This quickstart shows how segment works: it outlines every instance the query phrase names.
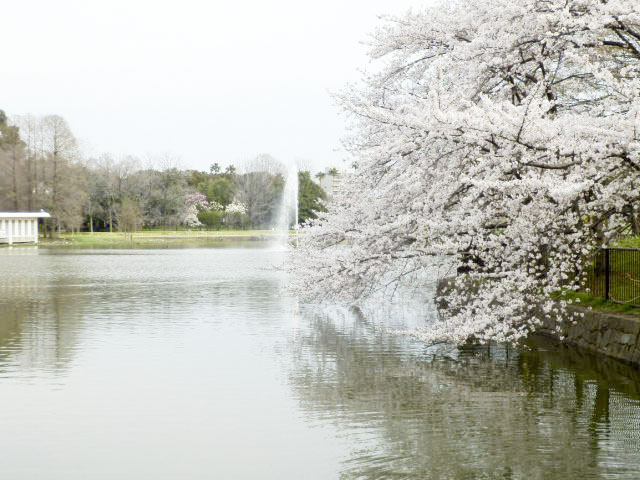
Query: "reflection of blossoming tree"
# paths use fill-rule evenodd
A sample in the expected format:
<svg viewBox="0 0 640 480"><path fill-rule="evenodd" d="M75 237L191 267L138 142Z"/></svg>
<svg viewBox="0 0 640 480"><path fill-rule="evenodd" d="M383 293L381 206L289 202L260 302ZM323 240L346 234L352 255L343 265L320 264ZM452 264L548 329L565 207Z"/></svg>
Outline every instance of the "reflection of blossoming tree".
<svg viewBox="0 0 640 480"><path fill-rule="evenodd" d="M377 73L367 76L361 90L350 90L339 98L346 110L354 114L357 134L348 143L357 157L357 168L343 194L307 233L294 259L300 291L332 298L358 299L376 292L395 292L398 285L424 271L433 257L448 255L459 274L456 287L448 291L442 320L420 333L425 340L462 342L471 336L481 340L516 340L535 328L541 319L535 307L540 298L560 288L578 288L585 259L594 248L634 222L640 197L639 91L640 87L640 17L635 0L465 0L390 21L374 35L372 56L382 64ZM559 316L566 302L556 306L546 302L543 315ZM473 295L463 294L464 287L473 286Z"/></svg>

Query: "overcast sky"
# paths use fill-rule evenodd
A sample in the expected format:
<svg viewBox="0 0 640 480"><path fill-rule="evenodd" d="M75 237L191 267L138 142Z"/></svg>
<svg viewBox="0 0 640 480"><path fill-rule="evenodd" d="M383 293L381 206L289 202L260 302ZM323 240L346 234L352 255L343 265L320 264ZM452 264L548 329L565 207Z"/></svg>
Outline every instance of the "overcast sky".
<svg viewBox="0 0 640 480"><path fill-rule="evenodd" d="M207 170L211 163L237 164L260 153L269 153L285 162L304 160L315 170L328 166L340 166L345 154L339 150L345 127L327 92L358 78L358 69L367 66L365 39L378 23L378 14L401 13L424 2L401 0L328 0L317 2L285 0L207 1L110 0L106 1L24 0L3 3L3 72L0 78L0 107L10 115L55 113L65 117L89 154L108 152L119 154L173 153L181 157L183 167Z"/></svg>

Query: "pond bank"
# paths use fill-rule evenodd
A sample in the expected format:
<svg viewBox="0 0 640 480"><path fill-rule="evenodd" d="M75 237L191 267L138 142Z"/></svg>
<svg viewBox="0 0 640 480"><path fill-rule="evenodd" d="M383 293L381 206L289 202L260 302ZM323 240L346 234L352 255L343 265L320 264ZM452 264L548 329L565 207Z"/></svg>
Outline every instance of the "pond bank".
<svg viewBox="0 0 640 480"><path fill-rule="evenodd" d="M574 325L569 321L545 320L543 327L536 333L554 338L566 344L570 344L589 351L608 356L635 366L640 366L640 319L632 315L615 313L572 306L569 311L585 314Z"/></svg>
<svg viewBox="0 0 640 480"><path fill-rule="evenodd" d="M118 232L111 233L107 232L64 234L52 239L44 238L40 239L39 245L44 247L67 248L170 248L214 246L230 242L238 243L253 242L272 242L278 240L279 232L267 230L250 230L248 231L145 231L135 233L131 235Z"/></svg>
<svg viewBox="0 0 640 480"><path fill-rule="evenodd" d="M570 319L561 321L550 319L543 320L543 325L534 334L552 338L564 344L575 346L590 352L606 356L640 368L640 315L629 313L612 312L602 309L586 307L573 306L568 307L569 311L584 314L574 325ZM436 291L436 297L443 296L452 286L452 278L447 278L439 281ZM470 282L466 290L468 295L472 295L476 287ZM537 317L543 319L546 315L541 311L537 311Z"/></svg>

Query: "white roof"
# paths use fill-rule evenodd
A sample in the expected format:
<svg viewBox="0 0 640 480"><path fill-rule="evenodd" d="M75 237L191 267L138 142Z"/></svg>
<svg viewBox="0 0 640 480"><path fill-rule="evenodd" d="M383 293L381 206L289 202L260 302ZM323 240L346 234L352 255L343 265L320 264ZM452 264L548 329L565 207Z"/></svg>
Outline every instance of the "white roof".
<svg viewBox="0 0 640 480"><path fill-rule="evenodd" d="M50 218L50 214L41 210L40 212L0 212L0 218Z"/></svg>

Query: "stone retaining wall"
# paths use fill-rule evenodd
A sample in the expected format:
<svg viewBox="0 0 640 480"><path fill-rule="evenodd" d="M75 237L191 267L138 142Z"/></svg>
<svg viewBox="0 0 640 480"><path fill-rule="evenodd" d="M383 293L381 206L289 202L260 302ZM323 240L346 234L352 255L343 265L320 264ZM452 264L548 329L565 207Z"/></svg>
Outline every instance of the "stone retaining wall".
<svg viewBox="0 0 640 480"><path fill-rule="evenodd" d="M635 365L640 367L640 319L627 315L617 314L577 307L572 307L573 311L584 312L584 317L578 319L575 325L564 321L559 323L554 320L547 320L537 333L555 338L565 343L573 345ZM555 332L559 325L560 333Z"/></svg>
<svg viewBox="0 0 640 480"><path fill-rule="evenodd" d="M559 323L554 320L546 320L543 325L536 333L553 338L564 343L576 346L595 353L602 354L640 368L640 317L588 309L583 307L571 306L568 310L576 312L584 313L584 317L578 319L575 325L568 321L564 321L559 324L559 333L555 330ZM436 296L445 295L452 286L452 279L443 279L437 284ZM464 290L470 296L474 294L475 290L473 283L469 283ZM539 318L544 318L544 314L540 313Z"/></svg>

